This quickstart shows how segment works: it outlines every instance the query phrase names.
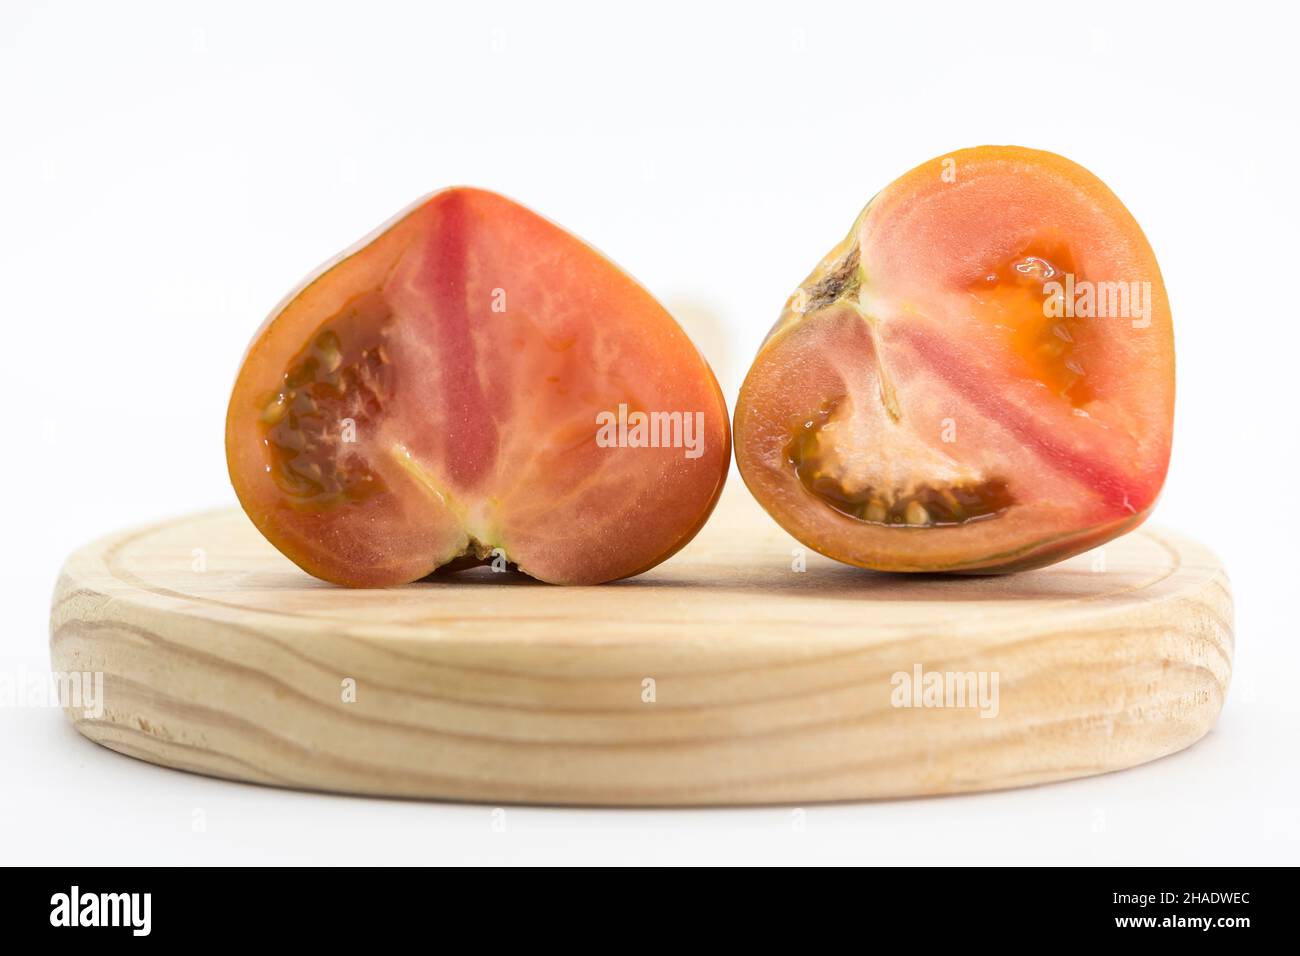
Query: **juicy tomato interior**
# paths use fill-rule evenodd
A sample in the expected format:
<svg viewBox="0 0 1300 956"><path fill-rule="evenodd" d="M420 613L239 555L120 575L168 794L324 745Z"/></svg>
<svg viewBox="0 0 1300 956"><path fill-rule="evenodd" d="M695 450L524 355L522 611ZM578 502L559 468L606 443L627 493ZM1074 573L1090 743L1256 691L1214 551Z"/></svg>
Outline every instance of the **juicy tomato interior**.
<svg viewBox="0 0 1300 956"><path fill-rule="evenodd" d="M443 191L421 202L289 297L258 332L239 374L227 417L227 453L232 481L246 512L271 541L304 569L330 582L377 587L415 580L442 566L482 562L516 566L539 579L559 583L594 583L639 573L674 553L702 526L720 493L731 454L726 407L711 371L685 333L641 286L580 240L520 205L490 192L463 188ZM637 430L638 413L657 427ZM601 427L630 419L631 427Z"/></svg>
<svg viewBox="0 0 1300 956"><path fill-rule="evenodd" d="M945 177L943 159L924 165L891 185L864 210L850 234L804 283L760 351L741 392L736 415L737 460L746 483L777 520L806 544L851 564L891 570L995 571L1039 566L1085 549L1140 523L1155 502L1167 468L1172 423L1174 379L1171 319L1157 263L1140 229L1114 195L1090 173L1059 156L1011 147L986 147L953 154L957 178Z"/></svg>
<svg viewBox="0 0 1300 956"><path fill-rule="evenodd" d="M1074 352L1079 341L1090 335L1085 320L1065 315L1063 286L1064 276L1079 274L1067 242L1047 241L1038 236L1013 258L997 263L969 290L974 320L993 326L1004 336L1010 360L1022 363L1021 375L1030 380L1041 382L1052 392L1078 407L1093 398L1085 370Z"/></svg>

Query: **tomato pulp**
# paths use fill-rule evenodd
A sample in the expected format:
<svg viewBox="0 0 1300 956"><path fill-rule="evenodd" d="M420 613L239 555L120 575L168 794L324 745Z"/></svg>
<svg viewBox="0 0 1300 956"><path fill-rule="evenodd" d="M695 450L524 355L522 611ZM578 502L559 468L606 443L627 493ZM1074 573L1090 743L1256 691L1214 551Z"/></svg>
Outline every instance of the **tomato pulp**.
<svg viewBox="0 0 1300 956"><path fill-rule="evenodd" d="M351 586L388 586L472 564L513 565L544 582L595 584L645 571L681 548L703 526L721 491L731 455L727 408L710 368L682 329L640 285L579 239L511 200L483 190L455 187L427 197L320 272L283 301L258 332L239 371L226 418L226 449L230 477L246 513L272 544L313 576Z"/></svg>
<svg viewBox="0 0 1300 956"><path fill-rule="evenodd" d="M796 291L759 351L741 390L735 413L736 458L744 481L768 512L800 541L826 555L862 567L898 571L994 572L1038 567L1086 550L1138 525L1154 506L1168 467L1173 416L1174 358L1170 309L1156 259L1136 221L1103 182L1075 163L1053 154L1015 147L979 147L936 159L902 176L868 204L850 231Z"/></svg>

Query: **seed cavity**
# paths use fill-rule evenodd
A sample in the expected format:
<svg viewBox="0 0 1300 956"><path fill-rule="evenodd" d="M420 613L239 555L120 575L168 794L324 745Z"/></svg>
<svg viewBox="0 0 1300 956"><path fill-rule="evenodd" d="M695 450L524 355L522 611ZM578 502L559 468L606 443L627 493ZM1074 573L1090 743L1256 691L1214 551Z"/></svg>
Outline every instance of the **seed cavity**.
<svg viewBox="0 0 1300 956"><path fill-rule="evenodd" d="M930 524L930 516L928 511L925 506L920 503L920 501L914 498L908 502L904 512L904 517L905 521L908 525L923 526Z"/></svg>
<svg viewBox="0 0 1300 956"><path fill-rule="evenodd" d="M271 451L271 473L279 488L299 506L325 508L364 500L384 490L384 484L345 435L345 431L366 434L393 393L393 372L383 339L391 314L378 292L353 299L341 312L325 321L305 347L288 361L279 391L267 397L260 417L264 427L264 439Z"/></svg>
<svg viewBox="0 0 1300 956"><path fill-rule="evenodd" d="M821 451L820 432L832 416L837 403L825 402L816 414L796 423L784 451L787 462L807 491L837 512L866 523L891 527L910 528L958 526L993 517L1009 508L1016 502L1003 478L965 482L912 482L906 488L867 486L848 490L837 476L828 470Z"/></svg>

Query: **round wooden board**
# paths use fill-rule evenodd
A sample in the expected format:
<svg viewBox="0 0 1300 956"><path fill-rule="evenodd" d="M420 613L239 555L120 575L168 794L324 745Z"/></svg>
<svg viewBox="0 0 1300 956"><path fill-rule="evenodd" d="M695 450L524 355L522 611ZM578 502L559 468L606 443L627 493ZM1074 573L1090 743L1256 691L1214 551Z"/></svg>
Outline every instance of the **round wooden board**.
<svg viewBox="0 0 1300 956"><path fill-rule="evenodd" d="M1168 531L1145 529L1052 568L1006 577L953 579L875 574L840 565L798 546L734 483L697 541L665 564L635 579L594 588L560 588L485 569L390 590L348 591L310 578L275 551L238 510L199 514L100 540L69 558L54 594L50 643L56 672L104 672L103 713L67 709L82 734L121 753L178 769L281 786L395 796L597 805L664 805L802 802L978 791L1067 779L1129 767L1185 748L1208 731L1222 707L1232 667L1232 602L1225 573L1207 548ZM964 674L986 692L963 701L954 696ZM954 695L924 693L935 679L950 681Z"/></svg>

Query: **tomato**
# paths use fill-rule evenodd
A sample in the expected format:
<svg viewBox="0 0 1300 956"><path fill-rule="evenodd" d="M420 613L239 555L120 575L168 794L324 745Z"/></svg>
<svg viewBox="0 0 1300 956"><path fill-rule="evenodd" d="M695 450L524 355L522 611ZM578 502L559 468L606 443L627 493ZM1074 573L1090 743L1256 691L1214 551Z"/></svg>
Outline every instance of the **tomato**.
<svg viewBox="0 0 1300 956"><path fill-rule="evenodd" d="M509 199L478 189L454 188L428 196L289 295L259 330L240 368L227 413L226 448L230 477L243 508L265 537L304 570L329 581L356 586L389 586L417 580L438 568L483 563L513 565L544 582L592 584L639 573L664 560L688 542L705 522L721 491L730 459L729 423L724 399L705 360L675 321L641 286L585 243Z"/></svg>
<svg viewBox="0 0 1300 956"><path fill-rule="evenodd" d="M862 567L898 571L1004 571L1041 566L1090 548L1140 524L1156 502L1169 462L1174 400L1174 353L1169 305L1156 259L1137 222L1104 183L1078 165L1054 154L1015 147L979 147L932 160L898 179L868 204L850 231L796 291L761 348L741 389L735 415L736 458L744 481L770 514L797 539L826 555Z"/></svg>

